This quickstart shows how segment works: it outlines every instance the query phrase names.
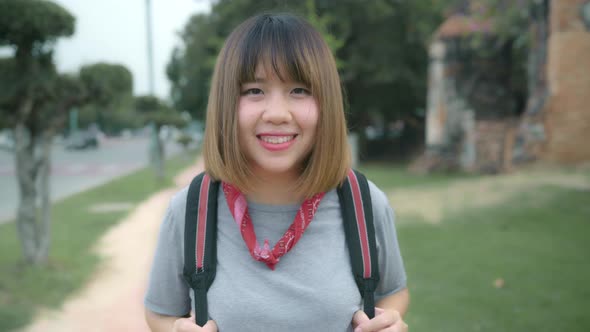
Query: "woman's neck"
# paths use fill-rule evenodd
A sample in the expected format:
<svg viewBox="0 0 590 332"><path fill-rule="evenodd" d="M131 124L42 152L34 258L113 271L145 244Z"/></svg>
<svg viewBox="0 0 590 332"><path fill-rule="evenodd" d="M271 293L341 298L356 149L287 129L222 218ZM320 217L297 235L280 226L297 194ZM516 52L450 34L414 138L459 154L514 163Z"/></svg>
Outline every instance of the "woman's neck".
<svg viewBox="0 0 590 332"><path fill-rule="evenodd" d="M262 176L258 175L258 183L254 186L254 190L245 194L246 198L250 201L257 203L273 205L289 205L301 203L305 197L296 193L294 188L297 180L296 178L287 176Z"/></svg>

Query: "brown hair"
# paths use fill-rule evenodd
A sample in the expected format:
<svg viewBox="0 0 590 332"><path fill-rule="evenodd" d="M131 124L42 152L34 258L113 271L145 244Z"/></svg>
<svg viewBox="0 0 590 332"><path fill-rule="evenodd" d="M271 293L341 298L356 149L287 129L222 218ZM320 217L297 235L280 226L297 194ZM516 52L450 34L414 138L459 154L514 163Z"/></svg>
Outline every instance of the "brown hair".
<svg viewBox="0 0 590 332"><path fill-rule="evenodd" d="M350 151L347 139L347 132L340 81L333 55L320 34L308 23L299 17L289 14L263 14L250 18L238 26L227 39L218 57L212 80L207 112L203 151L206 172L215 179L233 184L243 192L251 192L256 180L242 151L238 139L237 107L242 83L254 81L256 66L260 64L265 66L268 73L271 69L283 82L287 79L303 83L310 87L312 94L318 103L319 115L314 146L303 166L300 177L294 190L307 198L318 192L324 192L334 188L344 180L350 167Z"/></svg>

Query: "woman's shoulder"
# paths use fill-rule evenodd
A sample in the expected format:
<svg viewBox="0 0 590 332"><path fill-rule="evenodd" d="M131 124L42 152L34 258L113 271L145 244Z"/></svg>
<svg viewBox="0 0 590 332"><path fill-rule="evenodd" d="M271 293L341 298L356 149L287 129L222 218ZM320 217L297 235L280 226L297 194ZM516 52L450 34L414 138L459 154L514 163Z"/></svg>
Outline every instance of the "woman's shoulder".
<svg viewBox="0 0 590 332"><path fill-rule="evenodd" d="M370 198L373 209L373 211L378 210L383 210L390 207L388 198L386 194L375 184L372 181L368 180ZM337 192L337 188L327 192L323 203L324 207L339 208L339 201Z"/></svg>
<svg viewBox="0 0 590 332"><path fill-rule="evenodd" d="M169 211L175 216L184 216L186 210L186 206L188 191L189 187L187 186L180 190L175 193L170 200L169 207Z"/></svg>
<svg viewBox="0 0 590 332"><path fill-rule="evenodd" d="M368 181L371 199L374 221L377 227L381 228L383 223L389 223L394 222L394 212L392 207L390 203L388 195L382 190L374 183L369 180Z"/></svg>
<svg viewBox="0 0 590 332"><path fill-rule="evenodd" d="M389 206L389 200L387 194L382 190L374 183L372 181L368 180L369 189L373 208L377 208L381 209L385 207Z"/></svg>

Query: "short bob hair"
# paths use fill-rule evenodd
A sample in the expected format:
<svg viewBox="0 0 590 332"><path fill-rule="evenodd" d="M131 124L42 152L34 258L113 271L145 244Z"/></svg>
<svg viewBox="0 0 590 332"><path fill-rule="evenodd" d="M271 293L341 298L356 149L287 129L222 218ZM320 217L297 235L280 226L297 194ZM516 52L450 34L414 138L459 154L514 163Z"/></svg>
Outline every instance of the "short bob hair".
<svg viewBox="0 0 590 332"><path fill-rule="evenodd" d="M319 115L314 146L302 165L301 174L293 189L295 193L306 197L335 188L344 180L351 165L350 149L348 143L341 85L334 58L329 48L319 33L306 21L291 14L262 14L250 18L235 28L226 41L218 57L212 80L208 103L203 149L205 171L215 179L231 183L245 193L251 192L255 185L256 180L247 160L240 147L238 132L237 107L242 84L255 81L255 73L257 65L263 65L269 74L272 70L282 82L290 80L307 84L318 104Z"/></svg>

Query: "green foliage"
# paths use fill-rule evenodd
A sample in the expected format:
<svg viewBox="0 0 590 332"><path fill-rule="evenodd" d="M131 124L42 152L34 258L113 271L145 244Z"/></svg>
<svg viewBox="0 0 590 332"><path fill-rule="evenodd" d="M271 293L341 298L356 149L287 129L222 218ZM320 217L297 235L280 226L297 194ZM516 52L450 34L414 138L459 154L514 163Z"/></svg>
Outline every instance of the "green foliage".
<svg viewBox="0 0 590 332"><path fill-rule="evenodd" d="M63 74L58 76L54 83L53 96L58 99L64 102L71 103L79 101L85 100L87 95L87 90L82 81L77 76L70 74Z"/></svg>
<svg viewBox="0 0 590 332"><path fill-rule="evenodd" d="M18 106L23 97L27 95L34 100L34 110L30 115L29 123L35 123L35 127L42 128L58 129L63 123L63 117L68 108L85 102L87 97L86 90L83 84L76 76L68 74L58 74L52 61L52 54L45 54L32 63L27 74L22 74L22 70L17 65L17 60L13 58L0 59L0 107L0 116L4 117L3 126L12 127L17 119L23 119L23 115L18 113Z"/></svg>
<svg viewBox="0 0 590 332"><path fill-rule="evenodd" d="M92 103L88 103L79 109L79 114L78 123L80 128L85 128L93 124L99 123L102 131L109 134L116 134L125 129L132 128L138 128L143 125L142 120L138 118L133 106L133 97L130 95L124 96L106 107Z"/></svg>
<svg viewBox="0 0 590 332"><path fill-rule="evenodd" d="M0 58L0 103L9 104L14 104L25 95L44 95L46 91L57 77L57 73L53 61L53 55L50 51L34 55L17 53L17 57L5 58Z"/></svg>
<svg viewBox="0 0 590 332"><path fill-rule="evenodd" d="M12 126L17 121L25 123L35 134L47 129L52 130L62 122L61 117L65 107L81 102L85 94L82 87L75 77L69 76L61 76L57 73L53 60L53 44L58 37L69 36L74 33L74 17L60 6L50 1L32 0L1 0L0 5L0 45L12 46L15 51L13 57L0 59L0 115L3 119L1 126ZM21 107L29 102L30 107Z"/></svg>
<svg viewBox="0 0 590 332"><path fill-rule="evenodd" d="M3 124L7 127L9 118L13 118L12 110L15 106L15 100L21 87L20 81L15 59L11 58L0 58L0 118L3 118Z"/></svg>
<svg viewBox="0 0 590 332"><path fill-rule="evenodd" d="M174 104L177 109L187 110L200 119L204 118L208 95L209 86L217 53L220 48L219 43L220 38L216 36L215 28L213 24L213 20L208 16L201 14L193 16L187 24L181 36L183 40L183 45L175 49L171 59L167 67L167 75L172 84L171 95Z"/></svg>
<svg viewBox="0 0 590 332"><path fill-rule="evenodd" d="M144 96L138 96L134 98L134 108L139 113L143 120L144 124L153 123L160 127L164 125L168 125L176 127L183 127L187 124L185 119L181 115L181 114L155 96L148 95Z"/></svg>
<svg viewBox="0 0 590 332"><path fill-rule="evenodd" d="M346 42L336 55L347 64L341 73L350 104L350 120L353 127L361 128L370 123L373 116L377 116L382 123L388 123L397 119L416 117L415 110L425 107L428 58L426 49L427 41L432 33L442 20L442 8L436 5L442 2L427 3L420 1L381 1L361 2L360 1L330 2L319 10L324 10L340 18L341 25L338 29L348 34L344 36Z"/></svg>
<svg viewBox="0 0 590 332"><path fill-rule="evenodd" d="M537 22L544 20L544 16L548 14L545 0L521 0L517 1L497 0L480 0L472 5L470 9L470 15L479 20L489 20L492 24L492 33L498 39L497 44L511 43L514 53L522 53L533 49L532 44L533 38L530 27ZM477 38L473 41L478 42L482 39Z"/></svg>
<svg viewBox="0 0 590 332"><path fill-rule="evenodd" d="M315 0L306 0L305 5L305 16L311 25L315 27L321 34L334 55L341 49L344 44L344 40L339 38L330 31L330 27L335 25L337 21L333 15L326 13L321 16L318 14L317 9L315 4ZM340 59L336 59L338 68L342 68L344 64Z"/></svg>
<svg viewBox="0 0 590 332"><path fill-rule="evenodd" d="M495 0L484 0L472 6L471 15L478 18L489 19L493 21L493 32L497 35L504 39L517 39L526 35L528 26L535 15L536 7L542 3L542 1L536 0L523 0L517 1Z"/></svg>
<svg viewBox="0 0 590 332"><path fill-rule="evenodd" d="M495 61L499 64L492 74L488 69L488 74L481 70L476 75L489 82L485 75L504 75L506 83L500 84L506 88L510 95L507 99L512 99L515 106L511 107L502 106L501 101L496 101L494 116L500 117L511 116L525 112L527 107L538 104L543 102L531 100L535 95L532 90L533 86L546 86L544 69L546 62L546 51L549 26L548 18L549 10L549 0L520 0L516 1L500 0L479 0L469 1L463 10L469 17L471 33L461 39L459 48L466 51L462 65L469 69L464 72L477 72L473 65L477 63L484 63L488 60Z"/></svg>
<svg viewBox="0 0 590 332"><path fill-rule="evenodd" d="M82 105L86 102L87 98L86 88L77 76L69 74L60 74L55 77L45 91L45 95L42 100L38 95L37 99L39 104L39 122L45 123L52 127L54 130L58 130L65 125L66 116L68 111L73 107Z"/></svg>
<svg viewBox="0 0 590 332"><path fill-rule="evenodd" d="M21 47L30 47L34 44L40 44L53 41L58 37L71 36L74 32L74 17L62 7L54 2L41 0L0 0L0 45L15 45Z"/></svg>
<svg viewBox="0 0 590 332"><path fill-rule="evenodd" d="M139 124L132 114L132 100L133 78L131 72L124 65L105 63L98 63L84 66L80 70L80 77L86 88L88 96L88 105L81 111L80 118L81 125L86 126L92 123L98 123L101 128L106 132L111 133L115 133L124 128L135 127Z"/></svg>
<svg viewBox="0 0 590 332"><path fill-rule="evenodd" d="M141 113L147 113L161 111L170 108L162 102L158 97L150 95L146 95L144 96L138 96L134 98L134 106L137 111Z"/></svg>
<svg viewBox="0 0 590 332"><path fill-rule="evenodd" d="M106 107L131 94L133 87L133 80L131 72L125 66L117 64L99 63L85 66L80 69L80 77L87 88L90 100L95 104L101 106Z"/></svg>

